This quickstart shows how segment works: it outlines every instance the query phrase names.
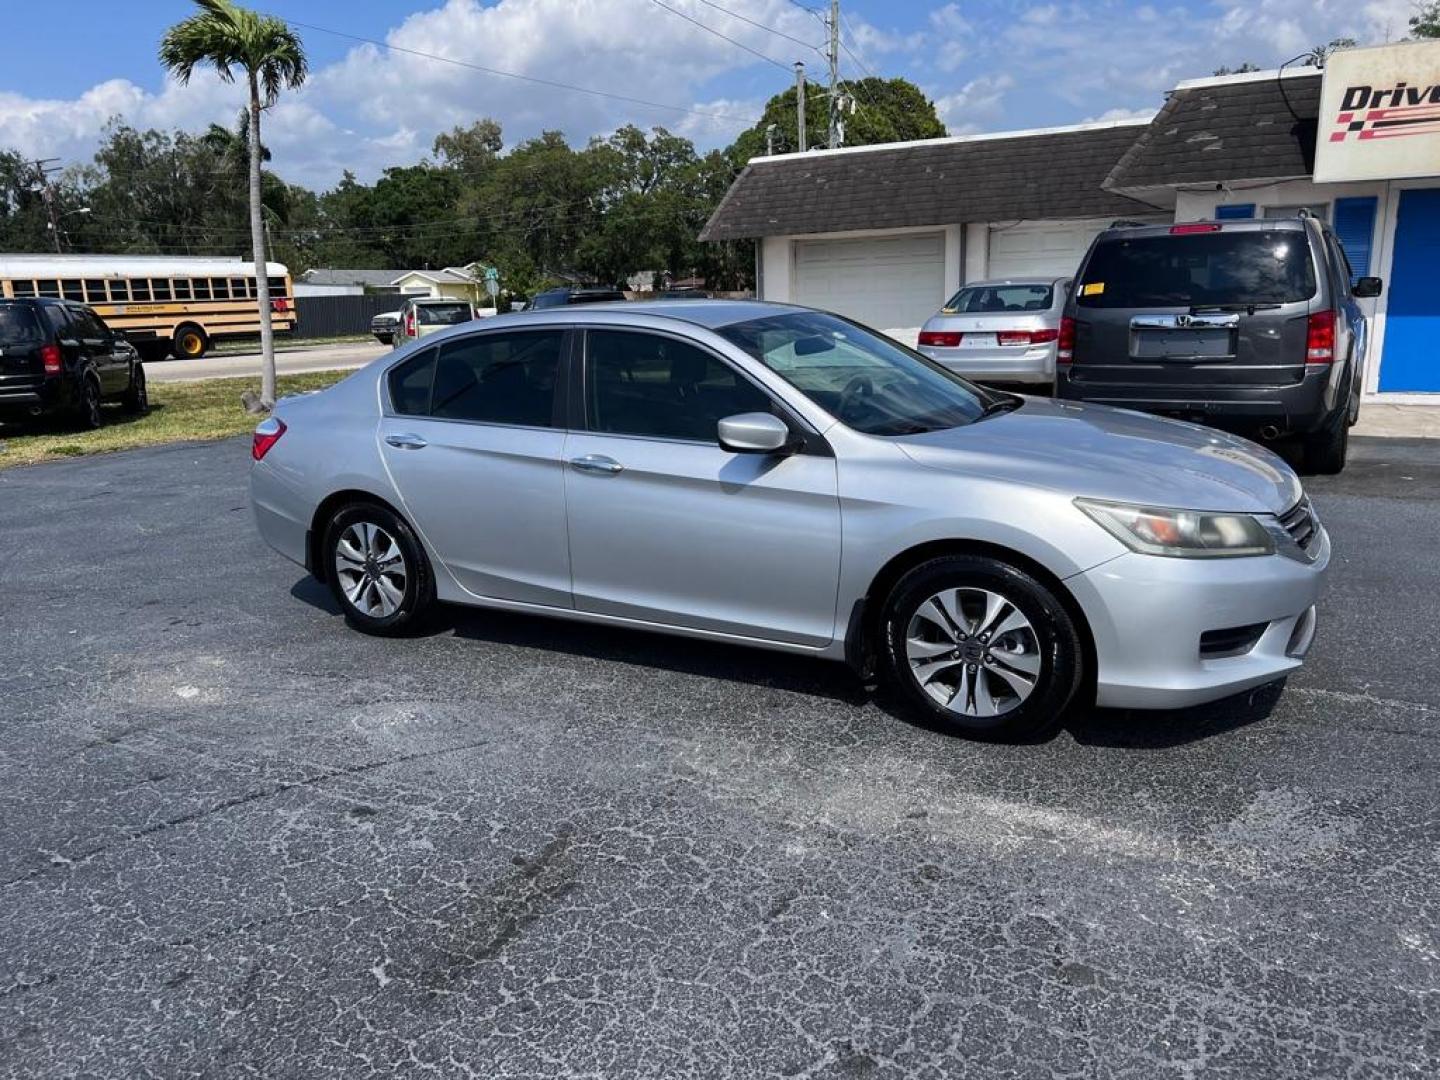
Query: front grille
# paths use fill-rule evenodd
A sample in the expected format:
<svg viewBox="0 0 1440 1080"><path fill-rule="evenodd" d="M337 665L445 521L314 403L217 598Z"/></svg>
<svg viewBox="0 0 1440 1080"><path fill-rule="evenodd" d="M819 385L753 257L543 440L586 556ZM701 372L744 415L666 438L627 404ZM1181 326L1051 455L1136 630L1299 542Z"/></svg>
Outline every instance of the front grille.
<svg viewBox="0 0 1440 1080"><path fill-rule="evenodd" d="M1307 551L1318 533L1317 523L1309 498L1302 498L1294 507L1280 515L1279 520L1281 525L1301 549Z"/></svg>
<svg viewBox="0 0 1440 1080"><path fill-rule="evenodd" d="M1200 655L1202 659L1216 659L1243 655L1251 651L1269 626L1268 621L1241 626L1207 631L1202 633L1200 640Z"/></svg>

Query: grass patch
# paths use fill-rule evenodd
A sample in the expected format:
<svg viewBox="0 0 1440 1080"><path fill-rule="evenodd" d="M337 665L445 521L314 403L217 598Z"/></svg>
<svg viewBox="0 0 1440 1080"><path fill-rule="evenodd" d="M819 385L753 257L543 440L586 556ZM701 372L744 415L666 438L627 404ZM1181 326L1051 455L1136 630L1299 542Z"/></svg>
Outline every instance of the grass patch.
<svg viewBox="0 0 1440 1080"><path fill-rule="evenodd" d="M289 351L306 348L365 343L381 344L367 332L326 337L296 338L284 335L277 335L275 342L277 351ZM259 351L260 347L259 337L246 337L228 338L215 344L207 355L246 354Z"/></svg>
<svg viewBox="0 0 1440 1080"><path fill-rule="evenodd" d="M257 388L258 379L251 377L179 383L149 383L151 409L145 416L132 416L111 405L104 406L104 425L96 431L76 432L66 416L44 417L34 420L0 423L0 468L181 441L219 439L252 431L259 418L245 412L240 402L241 392ZM347 371L329 371L280 376L277 384L280 396L324 388L351 373Z"/></svg>

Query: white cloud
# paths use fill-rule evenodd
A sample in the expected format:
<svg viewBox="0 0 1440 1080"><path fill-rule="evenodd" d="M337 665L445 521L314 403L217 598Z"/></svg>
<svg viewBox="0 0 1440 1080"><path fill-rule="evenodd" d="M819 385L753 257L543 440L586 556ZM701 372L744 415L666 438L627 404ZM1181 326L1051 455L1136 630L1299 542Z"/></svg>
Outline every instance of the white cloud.
<svg viewBox="0 0 1440 1080"><path fill-rule="evenodd" d="M961 87L959 91L935 99L935 110L951 135L970 134L984 129L1001 114L1004 94L1015 86L1015 80L1007 73L977 77Z"/></svg>

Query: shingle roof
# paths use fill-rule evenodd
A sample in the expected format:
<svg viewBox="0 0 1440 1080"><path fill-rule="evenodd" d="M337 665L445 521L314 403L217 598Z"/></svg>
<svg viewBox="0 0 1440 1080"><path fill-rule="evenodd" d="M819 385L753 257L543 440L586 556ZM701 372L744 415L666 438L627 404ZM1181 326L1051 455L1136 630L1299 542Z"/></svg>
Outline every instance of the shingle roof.
<svg viewBox="0 0 1440 1080"><path fill-rule="evenodd" d="M1134 214L1136 203L1102 189L1100 184L1138 135L1139 125L1126 123L999 137L947 139L753 160L739 175L701 233L702 240L737 239L774 235L973 222L1070 218Z"/></svg>
<svg viewBox="0 0 1440 1080"><path fill-rule="evenodd" d="M1312 170L1321 76L1313 75L1278 77L1270 74L1190 87L1181 86L1171 93L1164 107L1113 169L1105 184L1110 190L1130 190L1196 183L1308 176Z"/></svg>
<svg viewBox="0 0 1440 1080"><path fill-rule="evenodd" d="M374 269L318 268L306 271L300 278L307 284L320 285L351 285L388 286L393 280L397 271L392 270Z"/></svg>

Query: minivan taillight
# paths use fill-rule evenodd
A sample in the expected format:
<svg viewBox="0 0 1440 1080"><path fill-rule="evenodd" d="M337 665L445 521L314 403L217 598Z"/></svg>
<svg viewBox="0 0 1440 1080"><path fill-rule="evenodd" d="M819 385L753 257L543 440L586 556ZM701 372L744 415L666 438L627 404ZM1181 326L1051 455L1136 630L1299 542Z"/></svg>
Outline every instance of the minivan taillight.
<svg viewBox="0 0 1440 1080"><path fill-rule="evenodd" d="M261 422L254 431L252 442L252 459L258 462L263 459L270 450L283 435L287 429L283 421L276 417L272 416Z"/></svg>
<svg viewBox="0 0 1440 1080"><path fill-rule="evenodd" d="M937 331L921 331L918 341L921 346L942 347L957 347L963 339L963 334L959 332Z"/></svg>
<svg viewBox="0 0 1440 1080"><path fill-rule="evenodd" d="M1306 352L1306 364L1327 365L1334 361L1336 326L1336 314L1332 309L1311 313L1308 318Z"/></svg>
<svg viewBox="0 0 1440 1080"><path fill-rule="evenodd" d="M1057 337L1057 364L1069 364L1073 362L1076 328L1076 323L1074 318L1070 316L1062 316Z"/></svg>
<svg viewBox="0 0 1440 1080"><path fill-rule="evenodd" d="M414 310L412 309L406 314L405 333L406 337L416 337L416 318Z"/></svg>
<svg viewBox="0 0 1440 1080"><path fill-rule="evenodd" d="M44 376L54 376L62 373L62 355L59 346L55 344L46 344L41 347L40 353Z"/></svg>

